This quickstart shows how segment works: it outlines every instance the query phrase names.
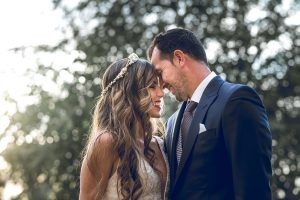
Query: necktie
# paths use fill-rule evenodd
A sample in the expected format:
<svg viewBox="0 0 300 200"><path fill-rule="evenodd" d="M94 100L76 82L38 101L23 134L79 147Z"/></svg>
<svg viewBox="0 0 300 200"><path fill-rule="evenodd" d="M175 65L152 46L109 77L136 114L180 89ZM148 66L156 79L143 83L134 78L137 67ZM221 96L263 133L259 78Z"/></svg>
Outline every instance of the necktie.
<svg viewBox="0 0 300 200"><path fill-rule="evenodd" d="M184 112L181 124L180 133L179 133L177 145L176 150L177 164L179 165L182 154L182 152L184 140L190 126L193 116L193 112L195 108L196 108L198 103L194 102L195 101L190 101L187 106Z"/></svg>

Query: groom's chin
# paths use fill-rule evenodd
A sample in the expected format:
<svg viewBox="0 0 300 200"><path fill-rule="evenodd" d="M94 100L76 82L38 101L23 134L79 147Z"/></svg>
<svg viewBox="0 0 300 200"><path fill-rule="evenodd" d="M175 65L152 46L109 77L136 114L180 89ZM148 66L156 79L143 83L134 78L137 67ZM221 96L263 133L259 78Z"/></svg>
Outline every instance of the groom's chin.
<svg viewBox="0 0 300 200"><path fill-rule="evenodd" d="M187 100L187 98L182 97L177 94L178 95L174 95L177 101L182 102Z"/></svg>

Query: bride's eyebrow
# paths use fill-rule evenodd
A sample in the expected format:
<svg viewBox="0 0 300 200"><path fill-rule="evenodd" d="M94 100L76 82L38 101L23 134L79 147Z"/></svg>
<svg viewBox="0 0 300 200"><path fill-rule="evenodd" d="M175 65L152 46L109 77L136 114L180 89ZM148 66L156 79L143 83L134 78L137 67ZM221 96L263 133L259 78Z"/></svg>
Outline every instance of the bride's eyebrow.
<svg viewBox="0 0 300 200"><path fill-rule="evenodd" d="M158 85L159 84L159 80L157 79L155 79L152 83L152 85Z"/></svg>

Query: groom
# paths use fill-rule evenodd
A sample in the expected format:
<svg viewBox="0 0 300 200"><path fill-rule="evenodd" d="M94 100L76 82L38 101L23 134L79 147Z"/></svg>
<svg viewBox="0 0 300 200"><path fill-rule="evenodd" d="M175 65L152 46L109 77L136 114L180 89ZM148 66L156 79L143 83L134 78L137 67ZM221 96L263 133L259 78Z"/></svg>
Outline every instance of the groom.
<svg viewBox="0 0 300 200"><path fill-rule="evenodd" d="M246 85L234 84L225 81L209 69L205 51L202 45L193 33L185 29L175 28L164 33L160 33L153 40L148 50L148 56L165 83L166 87L175 95L176 99L183 102L178 110L168 119L165 139L166 149L169 157L170 169L170 199L209 200L267 200L271 199L270 181L272 172L271 167L271 157L272 149L270 128L263 103L255 91Z"/></svg>

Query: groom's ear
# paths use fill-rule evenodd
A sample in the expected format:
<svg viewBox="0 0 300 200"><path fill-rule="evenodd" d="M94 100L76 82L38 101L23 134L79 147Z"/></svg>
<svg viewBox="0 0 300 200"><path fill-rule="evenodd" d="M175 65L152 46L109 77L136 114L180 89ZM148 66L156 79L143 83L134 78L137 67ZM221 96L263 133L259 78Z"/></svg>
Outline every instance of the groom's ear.
<svg viewBox="0 0 300 200"><path fill-rule="evenodd" d="M181 67L185 65L186 60L185 53L183 51L179 50L175 50L173 53L173 63L177 66Z"/></svg>

